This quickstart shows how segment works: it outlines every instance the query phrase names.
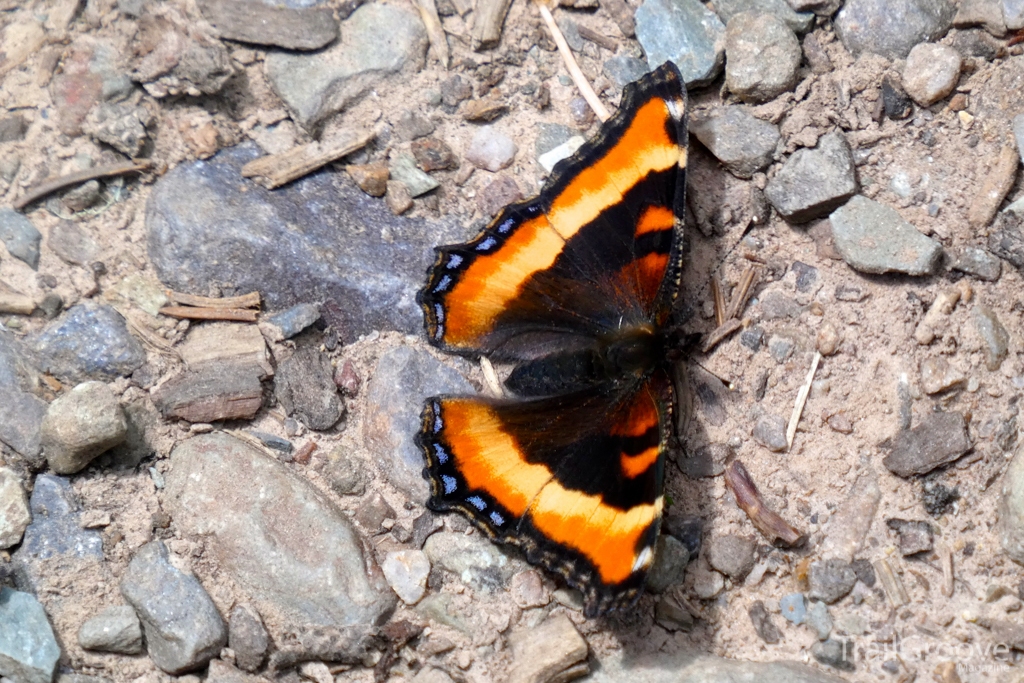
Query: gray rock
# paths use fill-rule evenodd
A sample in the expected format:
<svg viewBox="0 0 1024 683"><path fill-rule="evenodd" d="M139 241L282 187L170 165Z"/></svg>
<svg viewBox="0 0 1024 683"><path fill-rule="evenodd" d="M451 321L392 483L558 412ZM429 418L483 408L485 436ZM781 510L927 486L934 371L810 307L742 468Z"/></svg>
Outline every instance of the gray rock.
<svg viewBox="0 0 1024 683"><path fill-rule="evenodd" d="M124 318L111 307L93 302L86 302L73 307L39 333L30 338L30 343L38 355L41 368L65 381L74 382L91 379L98 380L110 380L129 375L146 361L146 354L140 343L129 333Z"/></svg>
<svg viewBox="0 0 1024 683"><path fill-rule="evenodd" d="M146 207L150 257L162 282L178 291L202 293L226 283L239 292L259 290L269 311L280 310L303 302L321 301L324 321L339 331L344 344L374 329L395 329L410 333L422 330L422 316L414 296L433 257L428 248L439 241L453 241L462 236L449 226L393 217L387 208L358 189L344 174L325 172L313 174L272 192L241 177L240 166L261 154L256 146L248 144L219 153L212 161L180 165L157 181Z"/></svg>
<svg viewBox="0 0 1024 683"><path fill-rule="evenodd" d="M796 347L796 343L791 339L787 337L779 335L772 335L768 341L768 349L771 356L776 362L781 364L791 357Z"/></svg>
<svg viewBox="0 0 1024 683"><path fill-rule="evenodd" d="M753 439L773 452L780 452L785 451L788 445L786 437L786 422L781 416L770 414L765 414L758 419L752 431Z"/></svg>
<svg viewBox="0 0 1024 683"><path fill-rule="evenodd" d="M560 124L544 123L539 123L537 126L537 136L535 140L534 152L537 157L541 157L545 154L569 141L574 135L573 131L568 127Z"/></svg>
<svg viewBox="0 0 1024 683"><path fill-rule="evenodd" d="M509 637L513 658L508 677L509 683L526 683L538 681L570 680L590 671L587 661L588 645L565 613L551 616L538 626L516 630Z"/></svg>
<svg viewBox="0 0 1024 683"><path fill-rule="evenodd" d="M906 119L913 111L913 104L911 98L908 96L901 83L888 75L883 78L881 88L883 103L883 108L887 117L894 120Z"/></svg>
<svg viewBox="0 0 1024 683"><path fill-rule="evenodd" d="M354 516L355 521L369 534L375 535L381 532L383 523L387 519L394 520L397 516L395 511L379 492L374 492L358 508Z"/></svg>
<svg viewBox="0 0 1024 683"><path fill-rule="evenodd" d="M21 340L8 332L0 330L0 440L19 453L35 468L41 468L44 462L40 454L39 429L48 404L31 392L38 389L39 375L29 351Z"/></svg>
<svg viewBox="0 0 1024 683"><path fill-rule="evenodd" d="M324 468L324 474L328 484L334 492L340 495L362 495L365 491L368 477L365 464L357 458L351 455L348 448L344 446L338 446L329 453Z"/></svg>
<svg viewBox="0 0 1024 683"><path fill-rule="evenodd" d="M762 640L768 644L775 644L779 642L780 636L778 629L772 620L762 600L756 600L751 606L748 613L755 631Z"/></svg>
<svg viewBox="0 0 1024 683"><path fill-rule="evenodd" d="M139 82L150 95L158 98L183 95L197 97L218 93L236 73L231 57L224 45L211 34L205 22L197 22L175 7L161 5L149 7L148 12L154 15L153 29L145 32L145 39L137 35L135 46L140 55L133 63L132 80Z"/></svg>
<svg viewBox="0 0 1024 683"><path fill-rule="evenodd" d="M986 306L976 304L972 310L972 318L976 329L983 342L983 350L987 369L991 371L997 371L1007 356L1009 348L1009 334L998 318L995 312Z"/></svg>
<svg viewBox="0 0 1024 683"><path fill-rule="evenodd" d="M344 409L335 384L330 359L313 346L298 348L293 355L280 363L275 379L275 393L284 410L311 429L326 430L334 426L343 414Z"/></svg>
<svg viewBox="0 0 1024 683"><path fill-rule="evenodd" d="M147 130L154 122L153 114L145 107L124 103L113 103L105 102L90 111L82 125L83 131L99 141L110 145L119 151L131 157L139 156L148 137Z"/></svg>
<svg viewBox="0 0 1024 683"><path fill-rule="evenodd" d="M668 631L681 631L688 632L692 630L695 624L694 617L683 603L675 594L670 592L659 597L655 607L655 621Z"/></svg>
<svg viewBox="0 0 1024 683"><path fill-rule="evenodd" d="M808 665L791 661L757 662L743 661L703 654L695 654L692 649L682 648L669 652L645 652L643 656L634 656L621 650L599 657L600 668L585 680L589 683L621 683L626 680L638 683L733 683L757 681L757 683L843 683L844 679Z"/></svg>
<svg viewBox="0 0 1024 683"><path fill-rule="evenodd" d="M989 233L988 244L989 250L998 257L1007 261L1024 274L1024 229L1022 229L1022 218L1009 211L1004 211L999 214L993 230Z"/></svg>
<svg viewBox="0 0 1024 683"><path fill-rule="evenodd" d="M958 253L952 265L953 269L963 272L985 281L994 282L998 280L1001 274L1001 261L986 250L973 247L966 247Z"/></svg>
<svg viewBox="0 0 1024 683"><path fill-rule="evenodd" d="M806 597L801 593L791 593L780 598L780 607L782 616L788 621L796 625L804 624L807 614L807 610Z"/></svg>
<svg viewBox="0 0 1024 683"><path fill-rule="evenodd" d="M292 50L316 50L329 44L338 36L338 23L334 20L331 8L309 6L297 8L282 6L277 7L259 2L234 2L226 0L202 0L197 3L204 17L216 30L221 38L255 44L274 46Z"/></svg>
<svg viewBox="0 0 1024 683"><path fill-rule="evenodd" d="M855 650L853 641L829 639L822 642L814 643L811 648L811 653L818 662L843 671L854 671Z"/></svg>
<svg viewBox="0 0 1024 683"><path fill-rule="evenodd" d="M953 26L960 29L978 26L983 26L991 35L1003 37L1006 33L1006 25L1003 15L1002 0L962 0L953 21Z"/></svg>
<svg viewBox="0 0 1024 683"><path fill-rule="evenodd" d="M347 108L374 87L380 87L387 76L404 71L417 70L422 66L427 46L426 32L418 16L403 8L393 4L373 3L361 6L342 24L340 40L326 50L313 54L274 52L268 54L265 63L266 74L271 86L293 113L297 122L306 127L315 126L331 115Z"/></svg>
<svg viewBox="0 0 1024 683"><path fill-rule="evenodd" d="M727 24L737 15L744 12L751 12L771 15L781 20L794 32L803 33L811 29L815 15L809 12L797 11L793 8L793 0L739 0L711 0L711 6L722 21ZM818 4L823 0L817 0Z"/></svg>
<svg viewBox="0 0 1024 683"><path fill-rule="evenodd" d="M683 582L685 570L690 560L690 550L679 540L671 536L663 534L658 537L656 547L654 561L647 576L646 589L654 593L661 593Z"/></svg>
<svg viewBox="0 0 1024 683"><path fill-rule="evenodd" d="M127 420L119 402L109 386L101 382L87 382L78 385L50 404L40 430L41 443L50 468L58 474L73 474L85 468L93 459L122 442L127 435Z"/></svg>
<svg viewBox="0 0 1024 683"><path fill-rule="evenodd" d="M807 596L809 600L820 600L826 603L831 604L839 600L851 591L857 579L856 574L850 564L843 559L833 558L811 563L807 572L809 589Z"/></svg>
<svg viewBox="0 0 1024 683"><path fill-rule="evenodd" d="M787 4L796 12L800 13L805 12L813 12L816 16L830 17L842 6L843 0L787 0Z"/></svg>
<svg viewBox="0 0 1024 683"><path fill-rule="evenodd" d="M429 135L435 131L435 124L428 118L417 112L409 110L405 110L400 113L398 118L394 123L394 131L400 140L408 142Z"/></svg>
<svg viewBox="0 0 1024 683"><path fill-rule="evenodd" d="M732 17L727 24L725 41L726 61L726 86L742 100L757 103L766 102L793 88L797 81L797 70L802 59L801 46L794 32L776 15L751 12L742 12Z"/></svg>
<svg viewBox="0 0 1024 683"><path fill-rule="evenodd" d="M936 468L954 461L970 449L971 445L964 416L955 412L933 412L927 414L918 426L912 429L900 432L879 444L882 449L889 451L883 461L884 465L897 476L908 477L917 474L924 474Z"/></svg>
<svg viewBox="0 0 1024 683"><path fill-rule="evenodd" d="M5 467L0 467L0 550L4 550L20 543L24 533L31 521L31 516L27 497L20 478L12 469Z"/></svg>
<svg viewBox="0 0 1024 683"><path fill-rule="evenodd" d="M415 604L425 595L427 580L431 567L430 561L422 550L412 549L404 549L387 553L381 565L382 570L389 584L402 601L409 605Z"/></svg>
<svg viewBox="0 0 1024 683"><path fill-rule="evenodd" d="M492 172L496 172L509 166L513 161L517 152L517 147L511 138L492 126L481 127L476 133L475 133L465 154L466 159L475 166Z"/></svg>
<svg viewBox="0 0 1024 683"><path fill-rule="evenodd" d="M815 634L819 641L825 641L829 636L833 627L833 622L825 603L818 601L813 601L808 611L804 622Z"/></svg>
<svg viewBox="0 0 1024 683"><path fill-rule="evenodd" d="M77 639L80 646L85 649L126 654L137 654L143 652L142 628L134 609L129 605L120 605L107 608L85 622L78 631Z"/></svg>
<svg viewBox="0 0 1024 683"><path fill-rule="evenodd" d="M420 416L423 400L429 396L440 394L472 394L474 390L467 380L455 370L439 361L431 354L423 350L403 346L391 350L381 357L368 385L366 410L363 421L363 438L366 445L377 458L379 471L414 500L425 500L428 495L428 486L422 475L424 464L423 453L413 440L420 427Z"/></svg>
<svg viewBox="0 0 1024 683"><path fill-rule="evenodd" d="M235 653L235 663L240 669L254 673L262 665L269 647L269 636L258 613L249 604L240 604L235 606L230 615L228 630L228 645Z"/></svg>
<svg viewBox="0 0 1024 683"><path fill-rule="evenodd" d="M24 117L20 114L14 114L6 116L0 117L0 143L21 141L24 138L28 125Z"/></svg>
<svg viewBox="0 0 1024 683"><path fill-rule="evenodd" d="M796 223L806 222L826 215L847 201L857 190L854 161L849 147L842 133L835 131L822 137L815 149L802 149L795 152L782 166L765 188L765 197L786 220Z"/></svg>
<svg viewBox="0 0 1024 683"><path fill-rule="evenodd" d="M315 488L275 459L226 434L201 435L180 443L171 453L171 470L167 476L165 504L181 533L204 537L206 553L226 575L245 589L273 636L300 625L337 626L377 624L388 615L396 602L371 555L365 557L361 540L343 514L322 498Z"/></svg>
<svg viewBox="0 0 1024 683"><path fill-rule="evenodd" d="M934 272L943 253L942 244L920 233L893 209L865 197L858 195L831 214L830 219L835 247L844 260L855 270L868 273L898 272L913 275L925 275Z"/></svg>
<svg viewBox="0 0 1024 683"><path fill-rule="evenodd" d="M933 548L933 528L927 521L907 520L896 518L890 518L886 520L886 525L897 533L899 537L900 552L904 557L923 552L930 552Z"/></svg>
<svg viewBox="0 0 1024 683"><path fill-rule="evenodd" d="M32 523L26 528L23 543L15 555L18 560L35 561L64 556L83 559L98 560L103 558L102 537L98 532L80 528L80 506L67 479L47 474L41 474L36 476L30 500Z"/></svg>
<svg viewBox="0 0 1024 683"><path fill-rule="evenodd" d="M1024 0L1002 0L1002 7L1004 20L1007 28L1012 31L1018 30L1024 27Z"/></svg>
<svg viewBox="0 0 1024 683"><path fill-rule="evenodd" d="M649 65L656 67L667 61L673 61L679 68L685 82L690 87L706 85L713 81L721 71L724 58L724 41L725 27L721 20L698 0L647 0L635 13L637 39L643 47Z"/></svg>
<svg viewBox="0 0 1024 683"><path fill-rule="evenodd" d="M423 550L432 565L448 571L476 590L489 593L504 589L515 571L526 569L519 563L514 563L491 541L479 534L468 536L464 534L451 532L434 533L426 540Z"/></svg>
<svg viewBox="0 0 1024 683"><path fill-rule="evenodd" d="M950 0L847 0L835 19L836 30L845 47L855 55L867 52L893 59L905 58L916 44L940 38L950 27L956 11L956 5Z"/></svg>
<svg viewBox="0 0 1024 683"><path fill-rule="evenodd" d="M62 260L73 265L86 265L95 260L100 248L97 242L76 222L68 220L60 220L49 232L47 244Z"/></svg>
<svg viewBox="0 0 1024 683"><path fill-rule="evenodd" d="M749 178L755 173L763 170L771 164L776 148L781 137L777 125L752 116L744 106L731 106L720 108L697 120L691 120L689 130L705 147L735 175L741 178Z"/></svg>
<svg viewBox="0 0 1024 683"><path fill-rule="evenodd" d="M418 197L437 188L440 184L433 177L416 167L416 163L412 156L402 153L393 156L389 165L390 179L404 183L411 197Z"/></svg>
<svg viewBox="0 0 1024 683"><path fill-rule="evenodd" d="M268 337L271 341L279 342L297 335L320 319L321 314L319 305L311 303L301 303L262 320L260 327L261 331L269 332Z"/></svg>
<svg viewBox="0 0 1024 683"><path fill-rule="evenodd" d="M737 582L743 580L754 566L755 558L755 542L750 538L729 534L718 536L713 536L708 546L708 562L716 570L728 576Z"/></svg>
<svg viewBox="0 0 1024 683"><path fill-rule="evenodd" d="M902 84L909 96L921 106L929 106L950 94L958 82L962 64L960 54L952 47L930 43L920 43L909 52L903 72Z"/></svg>
<svg viewBox="0 0 1024 683"><path fill-rule="evenodd" d="M759 351L764 341L764 329L755 326L742 331L739 338L742 345L755 352Z"/></svg>
<svg viewBox="0 0 1024 683"><path fill-rule="evenodd" d="M40 255L40 244L42 235L26 217L20 213L9 208L0 208L0 238L11 255L28 264L32 269L37 269Z"/></svg>
<svg viewBox="0 0 1024 683"><path fill-rule="evenodd" d="M649 71L648 65L642 60L626 55L619 55L606 60L603 65L603 72L615 86L621 89L626 85L637 80Z"/></svg>
<svg viewBox="0 0 1024 683"><path fill-rule="evenodd" d="M1015 562L1024 565L1024 444L1020 444L1003 476L999 506L999 522L996 529L1004 552Z"/></svg>
<svg viewBox="0 0 1024 683"><path fill-rule="evenodd" d="M227 641L226 626L210 596L195 577L184 573L170 563L167 547L158 539L138 548L121 579L120 585L121 593L134 609L143 623L148 653L154 664L165 672L175 675L202 667L219 654Z"/></svg>
<svg viewBox="0 0 1024 683"><path fill-rule="evenodd" d="M61 651L43 607L33 595L13 590L5 586L0 588L0 675L16 683L51 683Z"/></svg>

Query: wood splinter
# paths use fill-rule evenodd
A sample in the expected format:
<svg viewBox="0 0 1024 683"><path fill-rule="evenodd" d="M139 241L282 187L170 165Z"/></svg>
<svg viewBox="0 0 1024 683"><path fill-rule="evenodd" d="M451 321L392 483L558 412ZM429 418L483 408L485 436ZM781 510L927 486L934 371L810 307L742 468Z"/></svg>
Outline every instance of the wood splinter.
<svg viewBox="0 0 1024 683"><path fill-rule="evenodd" d="M39 199L70 186L97 179L147 171L152 168L153 162L145 160L102 165L53 178L48 179L28 190L23 196L11 203L14 209L19 210Z"/></svg>
<svg viewBox="0 0 1024 683"><path fill-rule="evenodd" d="M166 290L166 295L173 305L165 306L158 310L160 314L178 318L206 320L219 320L243 322L256 322L259 313L260 297L259 291L233 297L216 298L193 295Z"/></svg>
<svg viewBox="0 0 1024 683"><path fill-rule="evenodd" d="M717 278L713 278L711 283L717 327L706 338L701 346L701 352L707 353L727 337L742 327L739 317L744 308L751 293L756 277L756 270L754 266L748 266L744 271L739 284L731 300L726 304L725 298Z"/></svg>
<svg viewBox="0 0 1024 683"><path fill-rule="evenodd" d="M806 535L799 532L774 511L768 507L762 498L745 467L739 460L735 460L726 468L725 477L726 485L735 497L738 505L748 516L756 528L772 542L791 547L802 545L807 539Z"/></svg>

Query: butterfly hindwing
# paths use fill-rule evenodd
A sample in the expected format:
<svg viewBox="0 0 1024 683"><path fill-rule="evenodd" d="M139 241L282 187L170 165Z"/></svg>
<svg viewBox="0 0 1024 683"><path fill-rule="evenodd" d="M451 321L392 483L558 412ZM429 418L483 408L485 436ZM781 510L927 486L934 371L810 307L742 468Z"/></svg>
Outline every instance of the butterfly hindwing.
<svg viewBox="0 0 1024 683"><path fill-rule="evenodd" d="M681 77L672 65L666 65L626 88L619 112L605 124L599 135L557 166L539 197L507 207L469 243L441 247L418 299L424 312L428 336L434 344L448 351L472 356L495 352L509 339L534 328L558 326L567 331L593 332L597 327L618 324L623 314L639 319L664 314L671 297L665 296L666 280L673 292L681 255L674 234L681 228L686 156L686 103Z"/></svg>
<svg viewBox="0 0 1024 683"><path fill-rule="evenodd" d="M615 400L599 392L591 391L526 401L499 401L476 397L434 397L425 404L420 441L426 455L432 510L460 510L492 537L521 548L529 560L557 572L584 592L589 614L628 604L639 592L652 559L662 511L663 447L668 411L667 384L649 380Z"/></svg>

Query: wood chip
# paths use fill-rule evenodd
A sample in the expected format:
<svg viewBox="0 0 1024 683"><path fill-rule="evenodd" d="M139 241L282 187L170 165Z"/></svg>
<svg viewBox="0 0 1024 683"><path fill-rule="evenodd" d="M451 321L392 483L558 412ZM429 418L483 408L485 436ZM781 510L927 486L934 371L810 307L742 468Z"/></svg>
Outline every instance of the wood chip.
<svg viewBox="0 0 1024 683"><path fill-rule="evenodd" d="M467 121L491 121L507 112L508 108L506 103L498 99L490 97L486 97L468 102L463 106L462 113L463 118Z"/></svg>
<svg viewBox="0 0 1024 683"><path fill-rule="evenodd" d="M0 313L10 314L27 315L31 314L35 309L35 303L31 297L14 291L4 291L0 290Z"/></svg>
<svg viewBox="0 0 1024 683"><path fill-rule="evenodd" d="M908 604L910 600L901 580L893 570L887 559L875 560L872 564L875 569L883 588L892 606L897 609Z"/></svg>
<svg viewBox="0 0 1024 683"><path fill-rule="evenodd" d="M447 39L438 15L435 0L413 0L426 29L431 49L441 65L446 69L450 66L450 54Z"/></svg>
<svg viewBox="0 0 1024 683"><path fill-rule="evenodd" d="M578 25L578 31L581 37L602 47L610 51L615 52L618 48L618 43L617 41L594 30L583 24Z"/></svg>
<svg viewBox="0 0 1024 683"><path fill-rule="evenodd" d="M796 430L809 394L810 389L819 364L822 357L820 353L816 351L813 359L812 364L804 383L799 390L794 408L790 418L786 433L787 446L787 450L791 449Z"/></svg>
<svg viewBox="0 0 1024 683"><path fill-rule="evenodd" d="M276 188L317 170L325 165L362 148L377 136L377 131L341 134L330 140L314 142L297 146L283 153L261 157L242 166L241 174L245 177L262 178L261 184L270 189Z"/></svg>
<svg viewBox="0 0 1024 683"><path fill-rule="evenodd" d="M725 477L726 485L735 497L738 505L748 516L756 528L772 542L791 547L803 544L806 540L806 536L795 529L764 502L746 469L739 460L735 460L726 468Z"/></svg>
<svg viewBox="0 0 1024 683"><path fill-rule="evenodd" d="M233 419L251 419L262 406L263 388L252 363L218 363L207 363L201 367L187 370L172 378L155 389L152 394L153 403L165 418L179 418L195 423L209 423Z"/></svg>
<svg viewBox="0 0 1024 683"><path fill-rule="evenodd" d="M312 441L306 441L295 453L293 459L294 462L304 465L309 463L312 453L316 450L317 446L316 442Z"/></svg>
<svg viewBox="0 0 1024 683"><path fill-rule="evenodd" d="M39 199L59 190L95 179L118 176L127 174L144 172L150 170L153 165L151 161L132 161L98 166L57 177L51 178L28 190L26 194L14 201L12 205L15 209L19 210Z"/></svg>
<svg viewBox="0 0 1024 683"><path fill-rule="evenodd" d="M170 290L165 290L165 294L172 303L181 305L208 308L259 308L261 299L259 292L252 292L242 295L231 297L207 297L177 292Z"/></svg>
<svg viewBox="0 0 1024 683"><path fill-rule="evenodd" d="M1011 188L1016 178L1020 157L1016 146L1008 143L1004 145L995 163L983 182L981 187L968 211L968 223L971 228L978 229L986 226L991 222L1004 198Z"/></svg>
<svg viewBox="0 0 1024 683"><path fill-rule="evenodd" d="M496 45L500 39L504 20L511 4L511 0L478 0L475 8L471 33L473 49L478 51Z"/></svg>
<svg viewBox="0 0 1024 683"><path fill-rule="evenodd" d="M258 311L250 309L193 307L189 306L167 306L159 310L160 314L172 317L187 319L218 320L242 322L257 322Z"/></svg>

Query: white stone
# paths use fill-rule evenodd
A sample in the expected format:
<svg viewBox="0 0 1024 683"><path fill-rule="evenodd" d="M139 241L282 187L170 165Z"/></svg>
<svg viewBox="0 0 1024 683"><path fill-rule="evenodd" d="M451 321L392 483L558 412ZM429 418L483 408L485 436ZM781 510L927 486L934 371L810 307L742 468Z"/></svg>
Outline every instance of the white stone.
<svg viewBox="0 0 1024 683"><path fill-rule="evenodd" d="M509 137L492 126L482 128L476 132L465 155L466 159L475 166L493 172L499 171L511 165L517 151L516 145Z"/></svg>
<svg viewBox="0 0 1024 683"><path fill-rule="evenodd" d="M537 159L539 163L546 173L550 174L557 163L562 160L569 157L573 154L584 144L585 140L582 136L573 136L569 140L541 155Z"/></svg>
<svg viewBox="0 0 1024 683"><path fill-rule="evenodd" d="M31 516L26 494L19 477L14 471L8 468L0 468L0 549L7 549L19 543L26 528L31 523Z"/></svg>
<svg viewBox="0 0 1024 683"><path fill-rule="evenodd" d="M389 584L398 596L407 604L415 604L424 596L426 589L426 583L431 567L430 563L425 553L420 550L412 549L388 552L381 566L385 577Z"/></svg>
<svg viewBox="0 0 1024 683"><path fill-rule="evenodd" d="M959 53L951 47L930 43L920 43L913 48L907 58L903 74L903 86L910 97L921 106L928 106L942 99L952 92L959 79L962 63Z"/></svg>

